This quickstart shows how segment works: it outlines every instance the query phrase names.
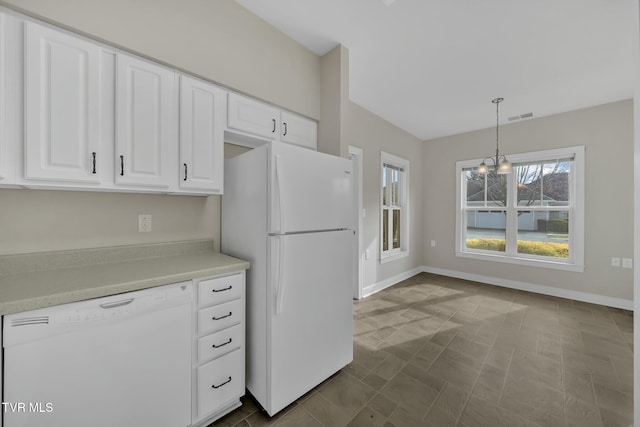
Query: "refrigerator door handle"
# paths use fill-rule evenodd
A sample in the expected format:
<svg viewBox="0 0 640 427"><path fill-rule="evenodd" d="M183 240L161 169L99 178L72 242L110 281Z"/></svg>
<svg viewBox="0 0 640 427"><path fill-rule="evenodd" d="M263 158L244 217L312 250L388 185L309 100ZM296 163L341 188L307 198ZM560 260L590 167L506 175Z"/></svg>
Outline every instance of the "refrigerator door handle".
<svg viewBox="0 0 640 427"><path fill-rule="evenodd" d="M280 219L279 228L279 232L283 233L285 229L284 224L283 198L282 179L281 161L279 155L275 155L275 172L277 185L278 199L279 221Z"/></svg>
<svg viewBox="0 0 640 427"><path fill-rule="evenodd" d="M284 286L283 278L284 268L284 240L279 235L277 238L279 247L278 254L278 273L277 277L276 298L276 316L282 313L283 294Z"/></svg>

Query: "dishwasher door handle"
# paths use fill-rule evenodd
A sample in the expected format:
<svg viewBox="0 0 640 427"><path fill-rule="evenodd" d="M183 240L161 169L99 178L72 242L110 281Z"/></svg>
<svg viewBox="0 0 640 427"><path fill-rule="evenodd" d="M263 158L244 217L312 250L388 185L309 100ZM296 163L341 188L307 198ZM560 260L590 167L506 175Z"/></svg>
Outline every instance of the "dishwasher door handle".
<svg viewBox="0 0 640 427"><path fill-rule="evenodd" d="M100 307L104 309L110 309L127 305L133 302L135 298L129 298L129 299L108 303L100 304Z"/></svg>

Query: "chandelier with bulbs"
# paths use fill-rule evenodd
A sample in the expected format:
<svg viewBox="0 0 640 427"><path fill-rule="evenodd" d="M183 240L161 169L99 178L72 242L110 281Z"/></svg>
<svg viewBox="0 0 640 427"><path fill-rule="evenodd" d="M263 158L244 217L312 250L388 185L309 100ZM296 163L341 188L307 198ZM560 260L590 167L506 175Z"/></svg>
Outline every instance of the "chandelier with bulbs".
<svg viewBox="0 0 640 427"><path fill-rule="evenodd" d="M496 148L495 157L488 157L483 160L481 164L477 167L476 172L483 174L487 174L491 168L498 174L507 174L511 172L512 168L505 155L500 155L499 150L499 105L504 99L500 97L490 101L496 105ZM486 161L490 161L491 164L487 165Z"/></svg>

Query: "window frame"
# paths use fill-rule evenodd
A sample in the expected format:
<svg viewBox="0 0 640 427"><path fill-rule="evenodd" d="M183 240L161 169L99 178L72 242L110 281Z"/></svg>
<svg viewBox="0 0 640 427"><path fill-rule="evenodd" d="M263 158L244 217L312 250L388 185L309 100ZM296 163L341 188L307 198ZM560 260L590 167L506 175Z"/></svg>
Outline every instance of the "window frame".
<svg viewBox="0 0 640 427"><path fill-rule="evenodd" d="M565 207L531 206L523 207L517 206L517 182L513 172L507 175L507 206L489 206L470 209L466 206L466 182L463 178L463 170L476 167L483 159L464 160L456 162L456 225L455 248L456 256L460 257L563 270L579 272L584 271L584 238L585 226L584 222L585 164L585 146L575 146L563 148L508 155L509 160L512 164L534 162L549 162L573 157L569 183L569 205ZM567 211L569 218L569 258L565 259L517 253L518 211ZM504 252L475 249L471 250L466 247L467 214L469 210L506 211L505 228L506 247Z"/></svg>
<svg viewBox="0 0 640 427"><path fill-rule="evenodd" d="M384 263L409 256L409 191L410 161L405 159L383 151L380 151L380 199L379 220L380 224L379 231L379 259L380 263ZM398 179L397 205L386 205L383 203L385 198L385 184L383 180L385 175L384 170L387 164L388 165L399 170ZM384 250L383 246L384 242L383 238L385 225L386 225L391 246L392 246L393 214L395 210L400 210L400 247ZM387 201L392 200L393 187L388 185L387 190ZM387 224L384 223L384 211L389 209L389 214Z"/></svg>

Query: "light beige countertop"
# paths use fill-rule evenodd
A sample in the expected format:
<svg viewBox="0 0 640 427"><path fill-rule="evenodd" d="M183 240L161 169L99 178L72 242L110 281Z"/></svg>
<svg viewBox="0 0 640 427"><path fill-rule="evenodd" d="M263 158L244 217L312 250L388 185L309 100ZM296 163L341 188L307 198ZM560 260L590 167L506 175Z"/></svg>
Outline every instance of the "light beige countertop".
<svg viewBox="0 0 640 427"><path fill-rule="evenodd" d="M0 315L8 314L153 287L199 278L246 270L250 266L248 262L213 251L208 242L195 241L199 244L187 242L82 250L6 256L0 258Z"/></svg>

